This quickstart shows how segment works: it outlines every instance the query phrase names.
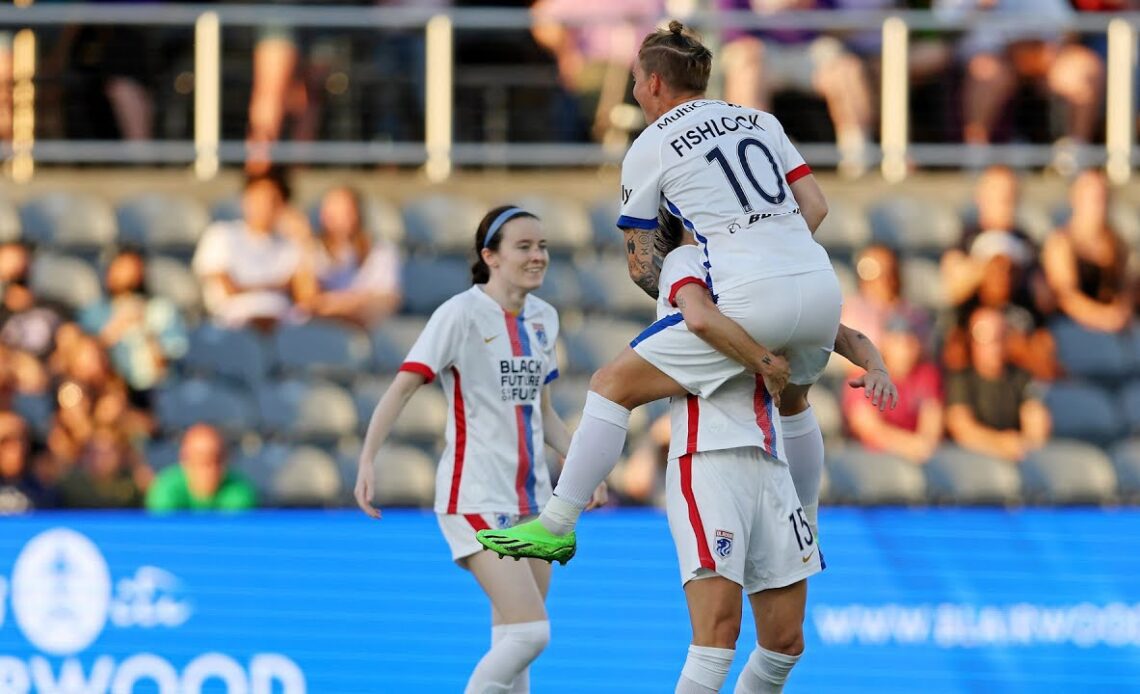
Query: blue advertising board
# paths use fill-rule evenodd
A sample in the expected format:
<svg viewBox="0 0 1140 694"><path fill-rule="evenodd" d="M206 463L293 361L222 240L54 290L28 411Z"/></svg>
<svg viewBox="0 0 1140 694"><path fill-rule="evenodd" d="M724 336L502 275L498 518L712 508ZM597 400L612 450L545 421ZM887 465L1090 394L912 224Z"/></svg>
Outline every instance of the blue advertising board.
<svg viewBox="0 0 1140 694"><path fill-rule="evenodd" d="M389 511L379 523L349 511L331 512L259 512L246 515L153 517L135 513L45 514L6 519L0 538L0 692L229 692L254 694L316 692L461 692L468 673L489 643L489 608L472 578L452 564L431 513ZM1087 510L826 510L820 524L828 570L811 581L804 657L789 680L788 692L1013 692L1080 691L1140 692L1140 512ZM551 645L531 669L534 692L671 692L685 655L690 632L665 518L657 512L624 510L590 513L581 527L579 557L556 570L549 604L553 634ZM728 692L755 635L747 611Z"/></svg>

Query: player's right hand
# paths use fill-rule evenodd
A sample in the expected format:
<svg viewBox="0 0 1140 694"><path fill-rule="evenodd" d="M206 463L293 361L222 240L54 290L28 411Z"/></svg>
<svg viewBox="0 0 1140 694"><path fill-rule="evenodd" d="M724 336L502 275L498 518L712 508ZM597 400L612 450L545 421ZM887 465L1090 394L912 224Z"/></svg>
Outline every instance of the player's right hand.
<svg viewBox="0 0 1140 694"><path fill-rule="evenodd" d="M374 474L372 460L361 460L358 469L358 474L354 490L354 497L361 510L370 517L374 519L381 519L381 511L372 504L374 481Z"/></svg>
<svg viewBox="0 0 1140 694"><path fill-rule="evenodd" d="M776 407L780 406L780 394L790 381L790 367L788 362L784 357L774 354L769 354L767 358L768 362L763 367L760 373L766 388L771 396Z"/></svg>

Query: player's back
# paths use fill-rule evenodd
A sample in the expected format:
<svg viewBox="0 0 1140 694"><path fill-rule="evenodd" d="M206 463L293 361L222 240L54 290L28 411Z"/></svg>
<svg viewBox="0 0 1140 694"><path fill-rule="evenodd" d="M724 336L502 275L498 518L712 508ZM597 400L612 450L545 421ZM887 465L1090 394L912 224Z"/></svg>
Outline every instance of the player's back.
<svg viewBox="0 0 1140 694"><path fill-rule="evenodd" d="M686 221L705 253L706 278L714 294L757 280L831 268L825 249L814 241L789 185L811 172L772 114L716 101L703 99L684 103L655 120L634 142L623 164L623 217L618 226L636 226L661 204Z"/></svg>

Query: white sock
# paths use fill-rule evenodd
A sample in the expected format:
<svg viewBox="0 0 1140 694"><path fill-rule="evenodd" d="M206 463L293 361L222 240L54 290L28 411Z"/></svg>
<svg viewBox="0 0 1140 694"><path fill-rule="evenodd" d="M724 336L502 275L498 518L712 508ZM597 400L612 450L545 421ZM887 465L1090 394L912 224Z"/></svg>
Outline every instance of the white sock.
<svg viewBox="0 0 1140 694"><path fill-rule="evenodd" d="M543 510L539 519L545 528L554 534L563 535L573 531L580 513L590 501L596 488L612 470L620 458L627 434L630 410L593 392L589 392L578 428L573 436L566 460L552 499Z"/></svg>
<svg viewBox="0 0 1140 694"><path fill-rule="evenodd" d="M736 650L690 645L685 663L679 680L675 689L675 694L718 694L730 669Z"/></svg>
<svg viewBox="0 0 1140 694"><path fill-rule="evenodd" d="M780 694L791 670L799 659L801 655L789 655L766 650L757 644L738 680L734 690L734 694Z"/></svg>
<svg viewBox="0 0 1140 694"><path fill-rule="evenodd" d="M822 434L817 420L810 405L806 410L795 415L781 417L782 439L790 470L797 493L814 534L818 531L816 520L824 458L824 446Z"/></svg>
<svg viewBox="0 0 1140 694"><path fill-rule="evenodd" d="M510 694L517 678L543 650L550 641L550 625L547 620L532 622L500 625L500 638L496 644L493 631L493 645L475 667L465 689L465 694Z"/></svg>
<svg viewBox="0 0 1140 694"><path fill-rule="evenodd" d="M509 694L529 694L530 690L529 667L528 665L520 674L516 676L510 689L508 690ZM505 627L508 625L494 625L492 628L492 646L498 644L505 636Z"/></svg>

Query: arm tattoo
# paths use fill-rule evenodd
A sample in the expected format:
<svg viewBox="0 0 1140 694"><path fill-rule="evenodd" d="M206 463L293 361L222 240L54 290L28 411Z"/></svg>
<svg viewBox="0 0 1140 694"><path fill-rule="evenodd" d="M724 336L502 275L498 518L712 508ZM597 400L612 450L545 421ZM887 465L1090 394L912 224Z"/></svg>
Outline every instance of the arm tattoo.
<svg viewBox="0 0 1140 694"><path fill-rule="evenodd" d="M627 253L627 260L630 277L641 289L654 299L658 298L658 282L663 258L658 257L654 247L655 230L625 229Z"/></svg>

